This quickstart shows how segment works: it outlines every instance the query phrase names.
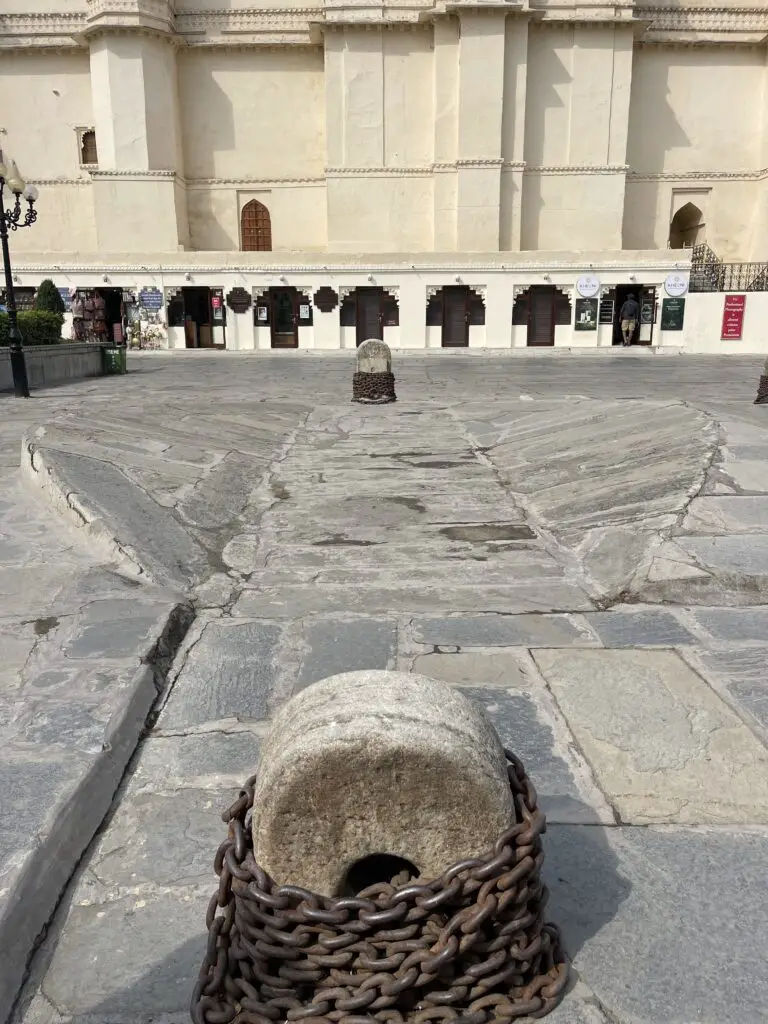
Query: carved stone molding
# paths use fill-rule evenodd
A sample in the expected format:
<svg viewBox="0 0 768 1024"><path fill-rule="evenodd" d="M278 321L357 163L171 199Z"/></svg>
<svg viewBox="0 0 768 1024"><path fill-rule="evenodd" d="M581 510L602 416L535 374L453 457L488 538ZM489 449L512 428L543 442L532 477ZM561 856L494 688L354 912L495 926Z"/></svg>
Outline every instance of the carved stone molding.
<svg viewBox="0 0 768 1024"><path fill-rule="evenodd" d="M428 301L436 296L442 290L442 286L438 285L430 285L426 287L426 297Z"/></svg>
<svg viewBox="0 0 768 1024"><path fill-rule="evenodd" d="M245 288L238 286L234 286L226 296L226 304L235 314L243 314L248 312L252 304L252 297Z"/></svg>
<svg viewBox="0 0 768 1024"><path fill-rule="evenodd" d="M342 302L351 294L356 290L356 286L340 286L338 289L339 301Z"/></svg>
<svg viewBox="0 0 768 1024"><path fill-rule="evenodd" d="M673 171L653 173L637 172L629 171L627 177L628 181L695 181L722 180L734 180L751 181L764 180L768 175L768 167L756 170L728 171Z"/></svg>
<svg viewBox="0 0 768 1024"><path fill-rule="evenodd" d="M268 295L269 291L269 286L254 286L252 289L252 295L254 303L258 303L258 300L262 299Z"/></svg>
<svg viewBox="0 0 768 1024"><path fill-rule="evenodd" d="M221 186L232 186L244 189L248 188L265 189L275 186L288 185L286 186L307 184L314 185L322 185L326 182L324 177L282 177L269 179L249 177L241 178L193 178L186 181L187 187L194 189Z"/></svg>
<svg viewBox="0 0 768 1024"><path fill-rule="evenodd" d="M175 8L173 0L87 0L88 12L84 32L87 37L94 32L109 31L116 29L146 30L167 35L173 34L175 30Z"/></svg>
<svg viewBox="0 0 768 1024"><path fill-rule="evenodd" d="M628 170L628 165L544 165L540 166L526 166L523 172L527 175L591 175L626 174Z"/></svg>
<svg viewBox="0 0 768 1024"><path fill-rule="evenodd" d="M147 170L99 170L95 168L89 172L93 179L101 179L108 180L116 178L143 179L149 178L154 179L160 178L173 179L177 177L176 171L170 170L155 170L151 169Z"/></svg>
<svg viewBox="0 0 768 1024"><path fill-rule="evenodd" d="M324 171L327 177L359 176L392 177L413 176L429 176L432 172L432 165L421 167L328 167Z"/></svg>

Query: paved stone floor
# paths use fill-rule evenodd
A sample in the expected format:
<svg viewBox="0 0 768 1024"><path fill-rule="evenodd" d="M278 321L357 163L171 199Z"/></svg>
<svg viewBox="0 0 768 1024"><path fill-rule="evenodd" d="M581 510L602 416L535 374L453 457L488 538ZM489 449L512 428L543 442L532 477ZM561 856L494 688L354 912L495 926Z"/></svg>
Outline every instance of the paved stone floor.
<svg viewBox="0 0 768 1024"><path fill-rule="evenodd" d="M23 711L16 696L12 738L29 761L48 762L95 738L93 695L79 685L84 671L64 659L123 657L152 626L151 612L191 598L196 612L109 816L81 863L33 965L14 1019L25 1024L182 1024L203 950L205 906L213 886L212 857L224 831L219 815L256 763L270 715L294 692L340 670L395 667L446 680L479 703L531 773L550 823L545 842L551 916L563 929L577 981L551 1020L561 1024L752 1023L768 1019L768 749L768 409L754 406L760 359L608 355L597 357L403 356L396 360L399 403L371 409L350 404L352 357L197 355L134 357L131 375L39 394L27 404L0 397L3 479L0 573L26 585L14 589L0 619L11 655L3 679L44 690L34 663L42 629L60 716ZM132 599L127 647L115 593L96 607L73 599L96 577ZM13 472L12 450L25 430L36 442L23 485ZM46 473L64 497L55 516L41 487ZM102 682L109 696L118 687L116 671Z"/></svg>

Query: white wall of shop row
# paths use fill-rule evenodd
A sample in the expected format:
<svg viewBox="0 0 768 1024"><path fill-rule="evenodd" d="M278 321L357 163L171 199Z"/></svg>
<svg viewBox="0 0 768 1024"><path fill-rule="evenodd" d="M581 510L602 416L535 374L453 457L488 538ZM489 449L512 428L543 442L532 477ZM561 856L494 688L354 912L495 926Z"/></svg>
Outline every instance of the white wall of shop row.
<svg viewBox="0 0 768 1024"><path fill-rule="evenodd" d="M406 265L324 267L288 265L281 268L141 267L18 267L16 289L32 291L44 277L51 277L63 293L98 291L112 298L107 307L121 310L123 322L144 321L144 347L178 350L213 347L236 351L284 349L328 351L353 348L368 337L382 337L394 349L608 348L621 342L618 312L624 299L632 292L643 307L634 344L727 354L768 352L768 292L749 292L743 298L725 293L685 293L690 267L670 255L669 261L651 266L577 266L548 270L546 265L514 270L493 265L415 267ZM76 337L70 313L64 334Z"/></svg>

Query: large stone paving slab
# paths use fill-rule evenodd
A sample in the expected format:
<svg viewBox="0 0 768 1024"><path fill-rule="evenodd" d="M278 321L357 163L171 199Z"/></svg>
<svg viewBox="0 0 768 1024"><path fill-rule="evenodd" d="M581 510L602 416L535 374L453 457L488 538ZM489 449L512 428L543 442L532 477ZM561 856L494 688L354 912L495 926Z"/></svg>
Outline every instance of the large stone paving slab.
<svg viewBox="0 0 768 1024"><path fill-rule="evenodd" d="M416 618L411 625L417 643L429 645L468 647L521 646L538 647L589 646L596 645L597 641L583 616L525 615L503 615L454 616L437 619Z"/></svg>
<svg viewBox="0 0 768 1024"><path fill-rule="evenodd" d="M544 650L535 652L535 658L600 785L624 822L636 824L671 822L695 824L768 823L768 751L717 694L674 653L659 651L564 651Z"/></svg>
<svg viewBox="0 0 768 1024"><path fill-rule="evenodd" d="M171 695L159 719L158 726L165 731L175 731L223 719L262 720L268 716L272 691L278 675L277 650L282 628L273 623L247 621L215 620L206 624L200 638L189 653Z"/></svg>
<svg viewBox="0 0 768 1024"><path fill-rule="evenodd" d="M552 892L548 912L562 927L567 948L582 979L595 994L610 1021L630 1024L759 1024L765 1020L768 1003L768 972L765 968L765 951L768 946L768 890L763 883L768 866L768 835L762 832L660 828L641 829L552 826L544 838L546 860L543 871Z"/></svg>

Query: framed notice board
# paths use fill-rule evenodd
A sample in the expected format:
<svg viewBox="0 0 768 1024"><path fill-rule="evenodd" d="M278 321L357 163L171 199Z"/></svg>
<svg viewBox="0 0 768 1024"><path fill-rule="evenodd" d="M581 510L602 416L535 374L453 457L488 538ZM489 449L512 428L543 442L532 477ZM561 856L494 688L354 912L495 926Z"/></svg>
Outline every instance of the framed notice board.
<svg viewBox="0 0 768 1024"><path fill-rule="evenodd" d="M598 302L597 298L578 298L575 304L575 318L574 329L577 331L592 331L597 330L598 306Z"/></svg>
<svg viewBox="0 0 768 1024"><path fill-rule="evenodd" d="M662 299L661 322L661 329L667 331L679 331L683 329L685 308L685 298L670 298L666 297Z"/></svg>

